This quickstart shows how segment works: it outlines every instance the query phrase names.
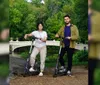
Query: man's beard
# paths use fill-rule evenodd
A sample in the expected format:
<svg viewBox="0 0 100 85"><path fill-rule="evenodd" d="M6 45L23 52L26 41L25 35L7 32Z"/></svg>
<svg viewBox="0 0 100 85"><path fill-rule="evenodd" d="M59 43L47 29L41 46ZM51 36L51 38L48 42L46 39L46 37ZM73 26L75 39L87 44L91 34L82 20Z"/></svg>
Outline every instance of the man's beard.
<svg viewBox="0 0 100 85"><path fill-rule="evenodd" d="M71 22L65 22L66 26L67 25Z"/></svg>

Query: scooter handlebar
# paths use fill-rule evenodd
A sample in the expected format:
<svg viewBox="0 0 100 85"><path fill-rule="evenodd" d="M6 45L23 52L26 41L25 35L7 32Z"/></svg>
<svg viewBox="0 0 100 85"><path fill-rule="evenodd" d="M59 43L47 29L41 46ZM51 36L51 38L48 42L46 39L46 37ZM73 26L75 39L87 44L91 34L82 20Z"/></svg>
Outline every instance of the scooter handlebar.
<svg viewBox="0 0 100 85"><path fill-rule="evenodd" d="M32 35L32 39L40 39L40 38L33 36Z"/></svg>

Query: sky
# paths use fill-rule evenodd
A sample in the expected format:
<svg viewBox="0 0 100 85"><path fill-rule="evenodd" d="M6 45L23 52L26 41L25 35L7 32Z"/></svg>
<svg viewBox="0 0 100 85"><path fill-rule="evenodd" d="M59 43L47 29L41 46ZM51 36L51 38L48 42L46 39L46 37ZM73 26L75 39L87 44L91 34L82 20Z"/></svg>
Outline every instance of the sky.
<svg viewBox="0 0 100 85"><path fill-rule="evenodd" d="M31 2L31 0L26 0L29 2Z"/></svg>

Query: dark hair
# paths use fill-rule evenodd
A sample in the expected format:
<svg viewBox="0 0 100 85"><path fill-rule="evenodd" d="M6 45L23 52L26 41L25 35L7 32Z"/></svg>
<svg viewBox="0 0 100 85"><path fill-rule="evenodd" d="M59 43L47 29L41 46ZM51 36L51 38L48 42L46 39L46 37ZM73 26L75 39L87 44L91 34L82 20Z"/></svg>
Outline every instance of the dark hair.
<svg viewBox="0 0 100 85"><path fill-rule="evenodd" d="M67 17L71 18L70 15L68 15L68 14L64 16L64 18Z"/></svg>
<svg viewBox="0 0 100 85"><path fill-rule="evenodd" d="M36 28L37 26L37 30L39 30L38 26L40 25L38 24L42 24L43 28L44 27L42 22L38 22Z"/></svg>

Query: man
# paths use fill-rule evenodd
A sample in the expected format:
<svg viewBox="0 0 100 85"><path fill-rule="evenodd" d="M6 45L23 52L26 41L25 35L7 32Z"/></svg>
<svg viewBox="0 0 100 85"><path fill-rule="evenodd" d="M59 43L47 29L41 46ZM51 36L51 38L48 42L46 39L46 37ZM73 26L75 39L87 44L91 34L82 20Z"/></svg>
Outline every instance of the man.
<svg viewBox="0 0 100 85"><path fill-rule="evenodd" d="M60 57L59 61L61 65L61 69L64 69L65 68L65 64L63 58L63 57L67 50L68 63L67 72L68 77L69 76L71 76L72 62L72 58L74 51L75 45L76 43L75 42L79 37L79 33L77 27L75 25L71 24L71 19L69 15L65 15L64 18L65 26L62 27L58 32L55 37L61 37L64 39L62 40L61 41L62 49L61 50Z"/></svg>
<svg viewBox="0 0 100 85"><path fill-rule="evenodd" d="M96 11L95 11L91 8L92 2L92 0L88 0L88 7L89 5L88 14L88 34L89 48L89 85L94 85L94 74L97 64L97 62L100 62L100 59L99 61L100 57L100 36L99 38L100 34L100 12Z"/></svg>

